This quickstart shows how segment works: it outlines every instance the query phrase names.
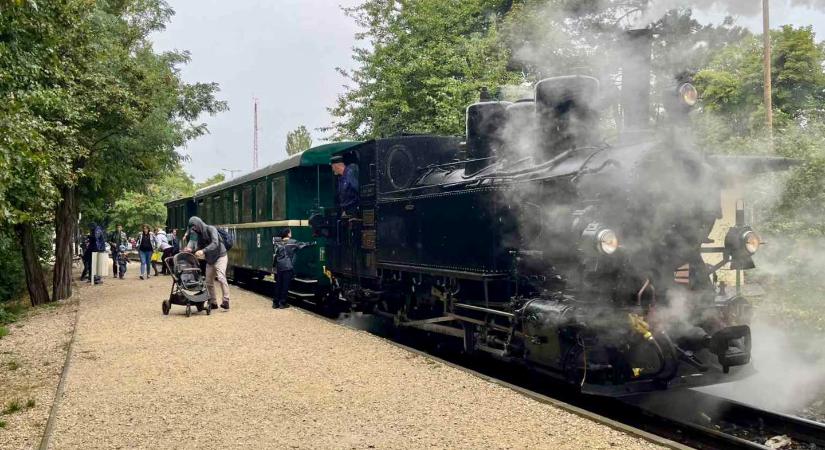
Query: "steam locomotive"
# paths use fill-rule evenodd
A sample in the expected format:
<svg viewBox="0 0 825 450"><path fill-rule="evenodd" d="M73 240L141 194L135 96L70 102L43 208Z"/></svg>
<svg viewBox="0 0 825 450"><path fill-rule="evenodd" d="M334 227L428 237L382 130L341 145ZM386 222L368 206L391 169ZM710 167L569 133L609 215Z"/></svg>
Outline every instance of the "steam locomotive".
<svg viewBox="0 0 825 450"><path fill-rule="evenodd" d="M755 267L751 257L761 245L759 235L745 224L742 205L722 243L708 238L716 220L722 217L720 194L739 167L740 175L785 168L789 162L778 158L737 158L705 155L679 133L680 119L665 133L647 133L649 74L626 72L623 93L624 133L611 145L598 136L598 79L578 75L549 78L536 83L533 99L516 102L483 101L467 107L465 142L453 137L406 135L365 142L337 153L349 164L358 165L361 209L349 215L333 207L309 219L315 235L325 238L326 275L331 285L329 301L343 301L360 309L392 318L396 325L460 338L466 352L481 352L552 375L590 394L617 396L639 392L730 381L751 371L750 305L738 288L741 271ZM676 85L667 103L677 120L697 102L697 91L688 83ZM721 268L735 269L737 286L729 289L717 274ZM716 253L718 262L709 263L703 255Z"/></svg>

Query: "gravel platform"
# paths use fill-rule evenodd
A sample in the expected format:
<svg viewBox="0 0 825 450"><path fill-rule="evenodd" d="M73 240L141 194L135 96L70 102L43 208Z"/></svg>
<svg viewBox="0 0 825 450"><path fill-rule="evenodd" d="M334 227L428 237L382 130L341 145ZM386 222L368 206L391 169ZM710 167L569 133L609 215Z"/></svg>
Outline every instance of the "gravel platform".
<svg viewBox="0 0 825 450"><path fill-rule="evenodd" d="M126 280L107 279L103 285L84 291L72 361L50 448L176 448L220 449L229 448L545 448L550 449L613 448L634 449L657 448L655 445L526 397L430 359L407 352L376 337L313 317L295 308L272 311L269 299L232 287L232 310L184 317L184 307L174 306L169 316L162 316L160 304L172 285L168 276L139 281L133 269Z"/></svg>
<svg viewBox="0 0 825 450"><path fill-rule="evenodd" d="M29 449L39 447L60 377L74 324L78 300L83 295L77 295L72 300L29 309L19 321L7 326L11 333L0 340L0 426L0 449ZM11 407L15 403L20 409L13 412Z"/></svg>

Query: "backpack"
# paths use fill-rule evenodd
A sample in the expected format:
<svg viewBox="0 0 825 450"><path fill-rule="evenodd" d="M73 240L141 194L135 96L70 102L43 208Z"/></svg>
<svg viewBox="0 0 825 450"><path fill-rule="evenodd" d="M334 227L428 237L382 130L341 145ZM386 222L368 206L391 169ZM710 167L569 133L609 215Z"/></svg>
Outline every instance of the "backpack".
<svg viewBox="0 0 825 450"><path fill-rule="evenodd" d="M216 227L218 233L220 237L224 244L225 248L227 252L233 247L234 243L234 239L232 235L228 231L226 228Z"/></svg>

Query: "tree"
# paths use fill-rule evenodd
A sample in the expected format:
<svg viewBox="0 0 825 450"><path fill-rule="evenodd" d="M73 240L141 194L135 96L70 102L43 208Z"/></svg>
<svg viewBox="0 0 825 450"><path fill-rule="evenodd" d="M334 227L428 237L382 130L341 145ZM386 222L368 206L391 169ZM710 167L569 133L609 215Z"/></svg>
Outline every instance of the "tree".
<svg viewBox="0 0 825 450"><path fill-rule="evenodd" d="M769 145L764 127L762 60L761 37L750 37L719 51L705 69L696 75L697 86L702 94L704 109L696 122L699 127L703 145L718 152L737 153L771 152L801 160L803 164L788 174L776 176L783 187L778 196L778 202L768 201L754 202L759 215L765 219L764 228L785 234L810 235L824 235L823 219L825 215L825 115L821 105L825 102L825 43L816 43L811 27L796 28L784 25L780 30L771 30L772 52L772 76L775 125L773 145ZM765 186L770 186L763 178L754 191L765 194Z"/></svg>
<svg viewBox="0 0 825 450"><path fill-rule="evenodd" d="M0 221L15 228L22 253L29 292L33 305L49 301L35 237L52 226L56 235L52 300L71 295L71 246L79 209L107 210L127 189L144 189L155 176L176 167L179 158L175 148L207 131L204 124L196 122L201 112L216 113L227 107L215 99L218 86L208 83L185 84L180 80L180 66L189 59L187 52L154 53L148 35L163 28L173 12L163 0L127 0L116 2L88 2L84 0L57 0L49 2L4 2L0 22L0 152Z"/></svg>
<svg viewBox="0 0 825 450"><path fill-rule="evenodd" d="M512 1L500 0L468 0L460 2L445 2L438 0L424 0L413 2L389 0L369 0L358 6L344 10L365 30L356 37L369 42L369 47L355 48L353 57L358 67L351 71L338 69L351 83L330 110L335 120L329 129L334 139L361 139L391 135L403 132L426 132L444 134L460 134L463 130L464 110L468 104L477 101L480 89L486 86L495 87L518 81L519 77L507 71L509 50L499 37L500 15Z"/></svg>
<svg viewBox="0 0 825 450"><path fill-rule="evenodd" d="M79 176L61 183L61 202L56 206L55 227L57 239L53 289L55 298L65 298L71 294L70 241L78 209L86 203L102 200L111 205L125 190L145 187L154 177L176 167L179 157L176 148L206 132L206 124L196 122L202 113L215 114L226 109L226 104L216 99L217 85L213 83L184 83L180 78L180 66L190 61L187 52L155 53L149 40L150 33L163 29L173 12L163 0L128 0L114 3L97 3L96 17L102 18L96 48L100 53L78 84L77 97L82 100L85 114L75 123L85 151L73 158L72 167Z"/></svg>
<svg viewBox="0 0 825 450"><path fill-rule="evenodd" d="M304 125L302 125L292 131L287 133L286 142L286 150L288 155L294 155L308 149L312 146L312 139L310 134Z"/></svg>
<svg viewBox="0 0 825 450"><path fill-rule="evenodd" d="M195 192L200 189L220 183L225 182L225 175L221 172L210 177L201 183L197 183L194 187Z"/></svg>

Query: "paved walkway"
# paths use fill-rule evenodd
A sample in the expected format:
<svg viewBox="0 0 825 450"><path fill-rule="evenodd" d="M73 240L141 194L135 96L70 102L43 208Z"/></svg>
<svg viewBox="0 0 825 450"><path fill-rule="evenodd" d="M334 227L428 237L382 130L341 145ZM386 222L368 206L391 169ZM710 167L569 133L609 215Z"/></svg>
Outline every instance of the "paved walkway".
<svg viewBox="0 0 825 450"><path fill-rule="evenodd" d="M133 270L127 280L107 279L102 286L84 288L74 353L51 444L55 449L82 448L344 448L655 448L651 444L526 397L425 357L414 355L371 335L332 324L295 309L272 310L267 299L233 287L232 310L184 317L182 307L173 306L171 316L162 316L160 304L172 283L167 276L138 281Z"/></svg>

